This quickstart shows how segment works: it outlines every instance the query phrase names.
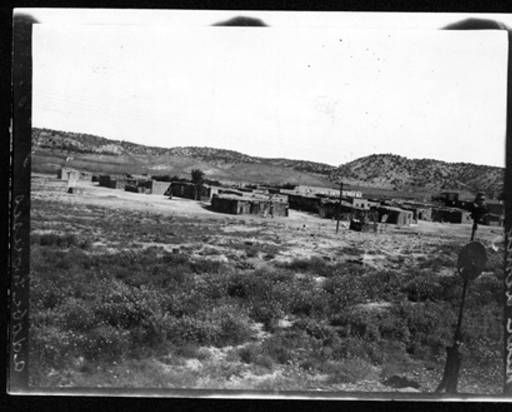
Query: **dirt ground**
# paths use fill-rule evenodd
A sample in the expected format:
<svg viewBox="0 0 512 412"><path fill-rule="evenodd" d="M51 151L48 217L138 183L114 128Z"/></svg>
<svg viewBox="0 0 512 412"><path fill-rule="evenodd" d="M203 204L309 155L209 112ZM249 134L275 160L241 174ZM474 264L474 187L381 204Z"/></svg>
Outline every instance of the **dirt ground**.
<svg viewBox="0 0 512 412"><path fill-rule="evenodd" d="M354 262L380 269L398 269L403 265L434 258L443 245L463 245L469 241L472 226L465 224L448 224L422 221L413 225L405 227L386 225L381 233L365 233L348 230L347 223L342 221L339 233L335 232L336 222L307 213L290 210L288 217L265 218L254 216L221 214L209 210L207 203L177 198L169 199L162 195L148 195L100 187L91 182L81 182L77 185L84 191L79 194L66 193L67 183L48 175L32 174L32 197L33 201L55 202L66 206L68 215L72 215L75 208L96 207L107 209L112 213L130 211L142 212L158 217L163 225L177 217L191 219L192 223L211 230L174 241L141 241L134 236L129 247L140 248L159 246L169 251L179 249L187 252L192 257L207 256L220 261L229 261L242 256L242 250L235 247L242 240L246 246L258 246L256 254L245 259L255 269L284 263L303 258L318 257L331 262ZM201 370L210 370L232 351L232 347L220 348L209 347L203 349L206 354L203 360L189 359L179 367L166 365L164 361L156 359L148 360L150 366L171 381L190 378L190 387L205 388L218 387L218 381L208 381L208 374L201 374ZM275 368L272 372L258 374L248 370L224 382L222 387L226 389L257 388L271 390L276 381L286 382L290 377L290 370ZM56 232L60 230L87 230L87 219L97 219L97 215L83 216L81 222L68 222L64 218L45 219L42 211L33 209L33 219L39 223L33 226L33 233ZM503 228L482 226L478 228L477 237L489 250L497 250L503 245ZM395 391L370 376L367 380L348 384L339 384L330 389L344 391ZM97 233L92 252L126 248L126 242L104 241L105 235L100 227L95 229ZM426 390L432 390L440 372L439 368L427 370L423 368L413 372ZM109 372L125 383L131 378L124 367L118 366ZM461 383L468 392L479 384L472 378L462 378ZM454 276L455 268L442 267L441 271L450 276ZM377 310L388 302L369 302ZM265 339L265 332L259 330L258 339ZM319 275L314 278L320 285L324 279ZM281 324L283 328L287 327L288 319L283 319ZM323 376L307 377L320 382ZM108 379L105 375L102 385L108 386ZM75 384L87 384L76 377ZM97 372L96 379L101 382L101 373ZM262 326L255 324L256 330ZM304 275L297 271L297 276ZM403 391L414 391L410 388ZM125 236L130 237L129 231Z"/></svg>
<svg viewBox="0 0 512 412"><path fill-rule="evenodd" d="M427 245L437 245L447 240L464 244L470 241L471 224L455 224L421 221L409 226L383 225L381 233L365 233L348 230L348 222L340 222L340 232L336 234L336 222L308 213L289 209L289 217L264 218L250 215L234 215L218 213L208 209L208 203L179 198L170 199L163 195L150 195L106 188L91 182L79 182L76 186L84 189L82 194L66 194L66 183L48 175L34 174L32 185L32 198L60 202L71 205L84 205L104 207L115 210L141 211L168 217L178 216L187 217L222 225L222 232L217 237L215 244L208 246L219 249L229 245L230 233L245 232L248 242L261 242L271 245L280 245L279 259L285 260L297 257L322 256L334 259L351 259L362 251L363 262L378 266L382 262L388 262L402 256L410 257L427 256L431 251ZM479 226L476 238L492 249L497 249L503 241L503 231L501 227ZM353 254L347 253L347 248L358 248Z"/></svg>

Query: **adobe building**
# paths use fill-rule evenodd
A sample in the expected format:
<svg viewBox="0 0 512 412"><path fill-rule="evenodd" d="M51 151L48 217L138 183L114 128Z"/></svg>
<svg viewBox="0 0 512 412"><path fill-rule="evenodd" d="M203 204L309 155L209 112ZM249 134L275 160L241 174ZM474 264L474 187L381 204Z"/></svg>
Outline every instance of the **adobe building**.
<svg viewBox="0 0 512 412"><path fill-rule="evenodd" d="M368 210L371 208L372 204L370 201L361 197L349 197L346 199L352 206L353 207L359 209L363 209Z"/></svg>
<svg viewBox="0 0 512 412"><path fill-rule="evenodd" d="M124 190L138 193L151 194L164 195L170 186L170 182L157 181L153 179L144 178L140 178L132 179L128 180Z"/></svg>
<svg viewBox="0 0 512 412"><path fill-rule="evenodd" d="M473 201L475 195L468 191L447 191L439 193L438 195L431 196L433 201L446 207L464 208L465 205L467 205Z"/></svg>
<svg viewBox="0 0 512 412"><path fill-rule="evenodd" d="M101 186L110 188L115 189L125 189L128 179L124 176L116 176L114 177L110 175L100 175L99 178L99 185Z"/></svg>
<svg viewBox="0 0 512 412"><path fill-rule="evenodd" d="M322 195L329 197L339 197L339 189L335 188L331 188L316 186L302 185L298 185L292 190L298 194L309 196ZM343 189L342 192L342 196L347 197L351 197L358 198L362 197L362 192L357 190Z"/></svg>
<svg viewBox="0 0 512 412"><path fill-rule="evenodd" d="M339 200L325 198L320 200L320 204L318 209L318 213L320 217L325 218L337 218L339 212L340 220L350 220L354 211L354 207L348 202L342 200L341 206Z"/></svg>
<svg viewBox="0 0 512 412"><path fill-rule="evenodd" d="M288 216L288 203L278 199L273 199L270 197L265 198L251 197L241 197L236 195L224 194L215 194L212 196L211 205L213 210L220 213L239 214L247 214L258 215L263 217Z"/></svg>
<svg viewBox="0 0 512 412"><path fill-rule="evenodd" d="M505 216L492 213L488 213L482 217L482 223L483 225L492 226L503 226L504 224L504 217Z"/></svg>
<svg viewBox="0 0 512 412"><path fill-rule="evenodd" d="M317 196L308 196L296 194L288 193L289 206L291 209L316 213L318 213L320 208L321 202L321 198Z"/></svg>
<svg viewBox="0 0 512 412"><path fill-rule="evenodd" d="M92 181L92 173L78 170L73 168L67 167L62 167L59 171L57 176L59 180L72 181L80 181L78 180L87 181Z"/></svg>
<svg viewBox="0 0 512 412"><path fill-rule="evenodd" d="M195 200L197 195L198 199L197 200L205 201L209 201L214 194L220 193L220 188L216 186L212 186L204 184L197 186L191 182L181 181L172 181L163 194L172 198L173 196ZM241 191L239 196L242 196Z"/></svg>
<svg viewBox="0 0 512 412"><path fill-rule="evenodd" d="M499 200L492 199L488 199L486 202L487 209L491 214L498 215L504 215L504 205L503 201Z"/></svg>
<svg viewBox="0 0 512 412"><path fill-rule="evenodd" d="M412 211L413 213L413 217L414 221L418 222L419 220L428 221L432 221L432 207L428 206L428 205L410 202L405 202L400 205L401 209Z"/></svg>
<svg viewBox="0 0 512 412"><path fill-rule="evenodd" d="M432 208L432 221L438 222L457 223L455 224L468 223L472 223L471 214L470 212L465 210L454 208Z"/></svg>
<svg viewBox="0 0 512 412"><path fill-rule="evenodd" d="M413 223L413 211L405 210L400 208L388 206L381 206L377 208L379 222L382 223L401 225L409 225Z"/></svg>
<svg viewBox="0 0 512 412"><path fill-rule="evenodd" d="M164 195L167 191L167 190L170 186L171 182L165 182L161 181L151 180L150 189L150 193L153 194L160 195Z"/></svg>

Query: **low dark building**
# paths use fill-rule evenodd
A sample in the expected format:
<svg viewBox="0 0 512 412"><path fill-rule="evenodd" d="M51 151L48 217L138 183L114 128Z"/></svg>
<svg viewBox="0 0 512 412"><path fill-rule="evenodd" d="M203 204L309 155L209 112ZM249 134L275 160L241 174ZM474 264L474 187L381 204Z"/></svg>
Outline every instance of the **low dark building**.
<svg viewBox="0 0 512 412"><path fill-rule="evenodd" d="M279 200L275 200L270 198L242 197L234 195L222 194L218 195L216 194L212 196L211 205L213 210L221 213L238 214L251 214L265 217L284 216L288 216L288 203Z"/></svg>
<svg viewBox="0 0 512 412"><path fill-rule="evenodd" d="M490 199L486 201L486 206L489 213L496 215L504 215L504 205L503 201L491 199Z"/></svg>
<svg viewBox="0 0 512 412"><path fill-rule="evenodd" d="M504 217L505 216L492 213L488 213L482 217L482 222L480 222L484 225L493 226L503 226L504 224Z"/></svg>
<svg viewBox="0 0 512 412"><path fill-rule="evenodd" d="M474 198L474 194L467 191L446 191L438 194L439 195L432 196L432 201L433 201L446 207L455 208L465 208L469 206L472 202Z"/></svg>
<svg viewBox="0 0 512 412"><path fill-rule="evenodd" d="M294 210L305 211L316 213L318 213L320 208L321 202L321 198L316 196L307 196L289 193L288 195L289 203L289 207Z"/></svg>
<svg viewBox="0 0 512 412"><path fill-rule="evenodd" d="M405 210L400 208L388 206L381 206L377 208L379 222L384 223L400 225L409 225L413 223L413 211Z"/></svg>
<svg viewBox="0 0 512 412"><path fill-rule="evenodd" d="M99 178L99 185L105 187L116 189L124 189L127 183L127 178L123 176L115 176L115 177L108 175L100 175Z"/></svg>
<svg viewBox="0 0 512 412"><path fill-rule="evenodd" d="M454 208L432 208L432 220L436 222L461 223L471 223L472 221L470 212L465 210Z"/></svg>
<svg viewBox="0 0 512 412"><path fill-rule="evenodd" d="M211 196L211 190L209 186L205 185L196 185L190 182L182 182L172 181L168 189L163 193L171 197L178 197L196 200L206 201L210 200Z"/></svg>

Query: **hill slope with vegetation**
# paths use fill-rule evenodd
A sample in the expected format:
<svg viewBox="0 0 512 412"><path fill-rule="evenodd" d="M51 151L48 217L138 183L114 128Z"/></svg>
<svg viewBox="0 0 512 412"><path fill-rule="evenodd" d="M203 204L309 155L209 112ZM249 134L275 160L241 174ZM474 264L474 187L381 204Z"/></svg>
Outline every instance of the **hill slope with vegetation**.
<svg viewBox="0 0 512 412"><path fill-rule="evenodd" d="M238 181L279 184L289 183L328 186L332 187L341 180L350 185L404 191L426 190L433 192L444 190L484 191L488 196L497 197L502 192L504 168L462 163L451 163L430 159L412 159L390 154L377 154L363 157L337 167L327 164L308 161L278 158L264 158L247 155L236 151L206 147L176 147L168 148L148 146L86 134L45 129L33 128L32 143L35 148L33 159L33 170L39 172L56 172L70 156L70 166L100 173L141 173L189 176L191 170L197 168L203 170L208 178L227 181Z"/></svg>
<svg viewBox="0 0 512 412"><path fill-rule="evenodd" d="M419 188L425 188L433 191L446 190L459 190L473 192L483 191L492 197L498 197L503 190L504 168L466 163L451 163L429 159L410 159L401 156L389 154L378 154L357 159L341 166L330 175L331 179L336 180L342 179L347 182L400 190Z"/></svg>

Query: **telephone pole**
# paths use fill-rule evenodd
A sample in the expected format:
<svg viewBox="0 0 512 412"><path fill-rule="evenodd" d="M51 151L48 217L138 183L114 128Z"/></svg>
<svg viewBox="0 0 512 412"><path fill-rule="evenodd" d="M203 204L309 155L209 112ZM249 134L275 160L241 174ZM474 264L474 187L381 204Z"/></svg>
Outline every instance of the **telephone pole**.
<svg viewBox="0 0 512 412"><path fill-rule="evenodd" d="M340 216L341 212L342 200L343 182L340 182L339 201L337 214L336 233L336 235L339 231Z"/></svg>

